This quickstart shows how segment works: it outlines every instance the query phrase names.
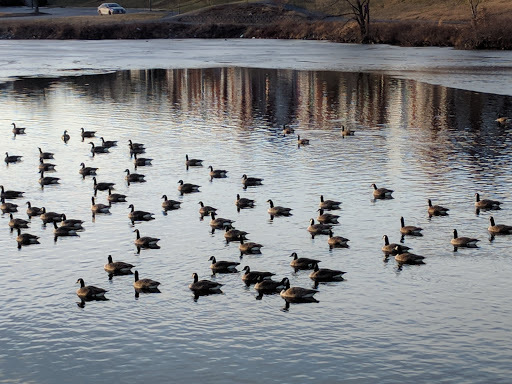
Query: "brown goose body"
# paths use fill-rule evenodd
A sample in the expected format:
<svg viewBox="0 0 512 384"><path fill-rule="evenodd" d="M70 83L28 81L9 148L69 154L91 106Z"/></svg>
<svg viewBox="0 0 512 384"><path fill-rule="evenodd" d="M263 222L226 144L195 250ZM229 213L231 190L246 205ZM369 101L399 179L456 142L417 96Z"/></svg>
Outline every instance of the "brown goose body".
<svg viewBox="0 0 512 384"><path fill-rule="evenodd" d="M248 285L257 283L259 281L267 279L272 279L270 278L276 274L270 272L264 271L251 271L249 266L245 266L242 270L246 272L242 275L242 281Z"/></svg>
<svg viewBox="0 0 512 384"><path fill-rule="evenodd" d="M27 228L28 228L29 222L29 221L19 218L14 218L12 213L10 213L10 219L8 224L10 228L14 229Z"/></svg>
<svg viewBox="0 0 512 384"><path fill-rule="evenodd" d="M160 239L152 237L146 236L141 237L139 229L135 229L134 231L136 234L136 239L134 242L138 249L139 248L151 248L156 249L160 248L157 243Z"/></svg>
<svg viewBox="0 0 512 384"><path fill-rule="evenodd" d="M495 222L493 216L489 217L490 222L490 226L488 227L488 231L492 234L512 234L512 226L508 225L500 224L495 224Z"/></svg>
<svg viewBox="0 0 512 384"><path fill-rule="evenodd" d="M326 268L319 268L317 263L312 271L309 276L313 281L318 282L340 281L344 280L343 276L346 272L338 270L334 270Z"/></svg>
<svg viewBox="0 0 512 384"><path fill-rule="evenodd" d="M180 209L181 202L173 200L168 199L166 194L161 197L165 200L162 203L162 207L165 211L170 210Z"/></svg>
<svg viewBox="0 0 512 384"><path fill-rule="evenodd" d="M109 291L106 290L95 286L90 285L86 286L83 279L79 278L76 283L80 283L80 287L76 292L79 297L83 299L93 299L104 298L105 293Z"/></svg>
<svg viewBox="0 0 512 384"><path fill-rule="evenodd" d="M500 205L502 204L500 201L488 199L480 199L480 197L479 193L475 193L475 207L476 209L489 210L497 210L501 209Z"/></svg>
<svg viewBox="0 0 512 384"><path fill-rule="evenodd" d="M391 198L394 191L386 188L377 188L376 184L374 183L370 185L373 187L373 195L375 199L382 199Z"/></svg>
<svg viewBox="0 0 512 384"><path fill-rule="evenodd" d="M134 280L133 287L137 290L148 290L148 291L157 289L160 284L160 282L148 278L140 279L139 278L139 274L137 270L136 270L134 274Z"/></svg>
<svg viewBox="0 0 512 384"><path fill-rule="evenodd" d="M405 222L403 217L401 217L401 224L400 233L403 235L418 236L422 236L421 231L424 230L420 227L414 226L405 226Z"/></svg>
<svg viewBox="0 0 512 384"><path fill-rule="evenodd" d="M303 270L312 269L322 261L319 260L302 257L300 259L295 251L289 256L294 258L293 259L290 263L290 266L297 270Z"/></svg>
<svg viewBox="0 0 512 384"><path fill-rule="evenodd" d="M389 239L387 235L383 235L384 243L384 244L381 249L384 253L394 255L396 255L397 251L396 246L400 245L402 251L406 252L410 250L411 248L407 246L395 243L389 243Z"/></svg>
<svg viewBox="0 0 512 384"><path fill-rule="evenodd" d="M310 224L307 229L313 238L317 235L328 235L332 228L332 225L317 223L319 224L315 224L314 219L310 219Z"/></svg>
<svg viewBox="0 0 512 384"><path fill-rule="evenodd" d="M189 289L193 291L194 293L198 294L221 293L221 287L224 285L210 280L199 280L197 273L193 273L193 277L194 281L189 285Z"/></svg>
<svg viewBox="0 0 512 384"><path fill-rule="evenodd" d="M111 255L109 255L107 264L104 265L104 270L109 273L114 274L126 274L131 273L131 268L135 267L133 265L125 262L119 261L114 262Z"/></svg>
<svg viewBox="0 0 512 384"><path fill-rule="evenodd" d="M220 260L218 262L215 257L211 256L209 260L211 260L210 269L215 273L233 273L238 272L236 268L241 263L237 262Z"/></svg>
<svg viewBox="0 0 512 384"><path fill-rule="evenodd" d="M235 202L236 206L240 209L249 208L253 208L255 204L255 200L250 199L241 197L239 196L241 195L237 194L237 198Z"/></svg>
<svg viewBox="0 0 512 384"><path fill-rule="evenodd" d="M449 209L439 205L433 205L431 199L428 199L428 212L429 216L444 216L448 214Z"/></svg>

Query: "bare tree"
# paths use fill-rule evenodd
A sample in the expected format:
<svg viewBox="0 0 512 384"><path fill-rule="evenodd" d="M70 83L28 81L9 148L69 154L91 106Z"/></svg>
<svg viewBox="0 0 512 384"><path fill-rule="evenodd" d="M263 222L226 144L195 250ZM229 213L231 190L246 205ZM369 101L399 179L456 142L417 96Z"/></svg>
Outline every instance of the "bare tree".
<svg viewBox="0 0 512 384"><path fill-rule="evenodd" d="M366 43L369 42L370 24L370 0L333 0L331 4L327 7L331 9L340 4L344 4L348 6L349 10L335 16L343 16L355 21L358 24L362 43ZM481 1L479 0L472 0L475 1Z"/></svg>
<svg viewBox="0 0 512 384"><path fill-rule="evenodd" d="M482 2L484 0L467 0L471 8L472 25L476 26L478 19L478 7Z"/></svg>
<svg viewBox="0 0 512 384"><path fill-rule="evenodd" d="M344 0L350 5L351 11L352 19L357 22L360 30L361 40L364 44L369 41L370 17L370 0Z"/></svg>

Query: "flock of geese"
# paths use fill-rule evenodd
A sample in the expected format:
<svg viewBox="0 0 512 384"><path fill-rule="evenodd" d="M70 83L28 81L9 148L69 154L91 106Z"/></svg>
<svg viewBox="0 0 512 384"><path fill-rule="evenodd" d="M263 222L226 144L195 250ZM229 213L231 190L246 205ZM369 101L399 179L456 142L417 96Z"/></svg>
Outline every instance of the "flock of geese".
<svg viewBox="0 0 512 384"><path fill-rule="evenodd" d="M317 302L314 296L318 291L318 283L343 281L344 271L318 267L321 260L299 257L294 251L290 266L296 270L311 270L309 276L315 283L315 289L291 286L288 278L273 280L274 273L266 271L252 271L248 265L242 269L241 279L248 286L253 284L259 299L265 294L279 293L286 301L287 305L291 302ZM320 195L317 220L311 218L307 230L312 237L326 235L329 248L347 248L349 239L334 235L333 230L340 216L332 213L340 209L341 202L327 199ZM261 253L262 244L248 241L247 232L234 228L233 220L217 217L217 209L199 201L200 218L209 217L211 230L223 230L226 242L239 242L240 256ZM91 198L91 211L93 215L109 213L112 204L126 202L128 196L113 192L115 183L99 182L96 178L98 169L81 163L78 172L82 177L92 178L94 194ZM11 201L25 197L22 191L9 190L0 185L1 209L3 214L9 214L9 226L12 231L16 230L18 247L38 244L39 237L22 231L30 227L30 220L14 217L14 213L18 212L18 205ZM66 218L66 214L46 211L45 207L36 207L26 200L28 218L39 217L43 223L52 225L55 239L61 236L76 236L83 228L83 220ZM401 216L401 243L390 243L387 235L383 236L384 244L381 249L386 258L392 255L399 264L424 264L425 257L410 252L410 248L403 244L405 236L422 236L423 228L406 224ZM159 282L148 278L139 278L139 274L134 265L121 261L114 261L110 254L104 267L109 276L133 274L135 294L159 292ZM211 280L201 279L194 272L189 287L195 297L212 294L222 293L222 284ZM55 170L55 164L46 161L54 159L54 154L39 149L40 186L59 184L59 178L44 174ZM76 281L81 285L76 292L82 302L94 300L106 300L106 290L86 283L80 278ZM129 140L128 145L135 168L151 165L152 159L142 157L146 149L144 143L136 143ZM239 261L216 260L215 256L210 256L212 273L238 273ZM159 249L159 238L141 235L139 229L134 229L137 253L142 249ZM499 210L502 202L483 198L476 192L474 205L477 210ZM460 236L455 228L451 242L455 250L460 247L476 247L479 239ZM134 205L130 204L128 217L132 223L154 220L154 213L134 209ZM111 148L117 146L117 141L106 141L102 136L100 145L88 140L92 155L108 153ZM492 236L499 234L512 234L512 226L496 223L491 215L488 230ZM269 199L268 213L271 217L290 216L293 209L276 205ZM377 186L374 182L371 186L374 199L393 199L393 190ZM428 198L427 212L429 216L447 216L450 209L434 204ZM200 186L178 180L178 190L181 195L199 192ZM263 179L244 174L241 179L243 188L256 187L263 184ZM256 201L237 195L235 203L238 211L253 208ZM163 194L162 207L164 211L179 210L182 202L169 199ZM125 169L127 183L146 183L144 175ZM210 179L227 177L228 171L208 166ZM8 167L21 161L23 156L6 153L4 161ZM203 160L190 158L185 154L185 167L203 167ZM108 204L96 203L97 191L107 191ZM96 137L96 131L87 131L81 128L82 142ZM14 135L24 135L26 130L12 123ZM310 141L297 135L298 147L309 145ZM341 136L354 136L354 131L342 127ZM295 129L283 125L283 135L293 134ZM61 136L62 141L67 142L71 138L67 130Z"/></svg>

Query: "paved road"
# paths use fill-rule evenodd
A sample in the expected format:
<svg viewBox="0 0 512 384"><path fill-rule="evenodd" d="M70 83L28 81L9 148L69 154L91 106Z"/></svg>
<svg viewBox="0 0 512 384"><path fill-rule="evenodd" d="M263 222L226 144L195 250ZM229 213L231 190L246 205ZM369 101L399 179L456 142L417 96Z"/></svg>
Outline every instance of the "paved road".
<svg viewBox="0 0 512 384"><path fill-rule="evenodd" d="M60 17L83 16L92 16L97 15L97 8L87 7L39 7L40 15L33 15L34 10L30 7L0 7L0 19L12 18L15 17L16 19L23 18L30 18L34 17L43 18ZM148 9L142 8L138 8L134 9L127 9L128 14L148 12Z"/></svg>

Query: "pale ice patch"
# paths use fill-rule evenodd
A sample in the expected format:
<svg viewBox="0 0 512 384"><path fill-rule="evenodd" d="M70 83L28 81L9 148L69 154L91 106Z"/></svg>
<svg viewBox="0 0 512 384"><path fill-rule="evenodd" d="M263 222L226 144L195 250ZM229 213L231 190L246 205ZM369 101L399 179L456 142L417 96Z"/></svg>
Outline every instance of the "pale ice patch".
<svg viewBox="0 0 512 384"><path fill-rule="evenodd" d="M326 70L350 72L377 72L404 78L461 89L507 95L512 95L512 51L465 51L448 48L427 47L423 48L408 48L385 45L371 45L341 44L323 41L244 39L168 39L162 40L103 40L99 41L69 40L0 40L0 83L20 77L53 77L101 73L123 70L224 67L242 67L307 70Z"/></svg>

